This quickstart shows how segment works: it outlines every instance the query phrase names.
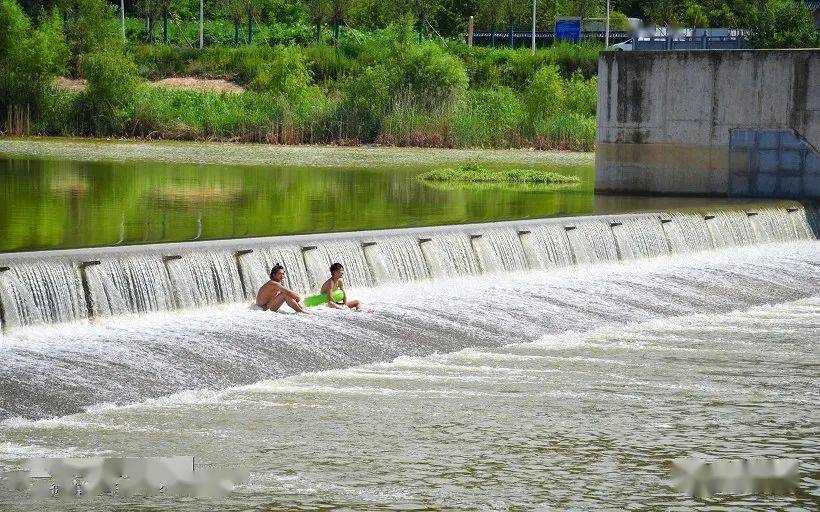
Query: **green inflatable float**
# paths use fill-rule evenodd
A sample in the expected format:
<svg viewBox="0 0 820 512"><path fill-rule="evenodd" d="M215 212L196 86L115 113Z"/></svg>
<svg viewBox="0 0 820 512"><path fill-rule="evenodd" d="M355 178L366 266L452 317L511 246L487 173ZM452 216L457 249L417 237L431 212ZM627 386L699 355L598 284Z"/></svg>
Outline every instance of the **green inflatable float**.
<svg viewBox="0 0 820 512"><path fill-rule="evenodd" d="M330 302L327 294L320 294L312 296L306 297L304 300L304 305L308 307L318 306ZM334 302L339 303L345 303L345 294L342 289L338 289L334 291L333 290L332 294Z"/></svg>

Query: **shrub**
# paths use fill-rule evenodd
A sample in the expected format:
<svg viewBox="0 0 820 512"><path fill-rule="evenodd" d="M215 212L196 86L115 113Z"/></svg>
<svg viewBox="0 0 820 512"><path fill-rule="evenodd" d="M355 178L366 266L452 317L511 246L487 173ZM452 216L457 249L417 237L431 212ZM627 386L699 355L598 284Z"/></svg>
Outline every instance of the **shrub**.
<svg viewBox="0 0 820 512"><path fill-rule="evenodd" d="M432 111L422 109L413 95L409 94L396 100L390 110L381 121L377 140L380 144L396 146L435 147L449 147L452 143L450 135L450 124L452 115L451 108L447 107Z"/></svg>
<svg viewBox="0 0 820 512"><path fill-rule="evenodd" d="M575 71L569 81L565 82L565 110L567 111L589 116L595 116L597 108L597 103L598 81L596 76L586 80L578 69Z"/></svg>
<svg viewBox="0 0 820 512"><path fill-rule="evenodd" d="M268 134L275 132L275 128L282 117L283 108L279 100L270 94L249 92L241 94L218 93L187 90L174 90L143 86L138 89L139 101L134 110L134 132L143 135L158 132L165 136L184 139L195 138L209 138L254 141L267 141Z"/></svg>
<svg viewBox="0 0 820 512"><path fill-rule="evenodd" d="M545 65L538 70L534 75L527 88L526 95L526 102L530 118L534 120L560 113L565 109L565 103L566 97L564 81L559 74L557 66L551 65Z"/></svg>
<svg viewBox="0 0 820 512"><path fill-rule="evenodd" d="M515 144L515 135L523 124L525 116L525 110L523 105L512 89L505 87L494 89L469 90L457 104L453 114L452 129L453 144L458 147L482 147L495 146L508 147Z"/></svg>
<svg viewBox="0 0 820 512"><path fill-rule="evenodd" d="M595 118L574 113L568 113L555 116L543 117L535 121L533 125L533 145L539 149L565 149L585 151L593 151L595 142Z"/></svg>
<svg viewBox="0 0 820 512"><path fill-rule="evenodd" d="M284 95L290 98L294 98L302 96L311 83L312 79L303 53L297 47L277 47L274 57L269 61L259 65L258 73L250 83L251 87L256 90L265 90Z"/></svg>
<svg viewBox="0 0 820 512"><path fill-rule="evenodd" d="M198 50L183 48L176 48L166 45L140 45L132 48L130 52L140 75L149 79L157 79L170 76L186 74L190 64L197 56Z"/></svg>
<svg viewBox="0 0 820 512"><path fill-rule="evenodd" d="M62 23L58 13L54 11L44 13L38 26L32 30L31 22L19 6L14 0L0 0L0 113L4 121L8 109L23 108L34 114L35 118L39 115L44 96L51 88L54 77L65 69L68 53L62 31ZM19 127L6 126L6 130L19 132Z"/></svg>
<svg viewBox="0 0 820 512"><path fill-rule="evenodd" d="M392 88L396 79L391 71L383 67L369 67L360 76L351 78L345 81L342 86L343 99L340 108L340 113L345 124L343 131L350 137L373 140L379 129L382 117L388 113L392 99Z"/></svg>
<svg viewBox="0 0 820 512"><path fill-rule="evenodd" d="M598 43L586 42L579 44L572 44L562 42L549 47L537 49L534 56L529 49L492 48L475 46L471 48L462 43L448 44L448 51L457 56L465 65L471 86L476 87L493 87L504 85L522 92L531 81L534 74L544 65L552 64L557 65L562 77L570 77L577 69L587 78L596 75L598 55L603 46Z"/></svg>
<svg viewBox="0 0 820 512"><path fill-rule="evenodd" d="M52 87L46 90L43 95L40 116L34 126L34 132L39 134L68 136L82 133L81 120L77 115L79 94L65 90Z"/></svg>
<svg viewBox="0 0 820 512"><path fill-rule="evenodd" d="M80 98L87 127L95 134L108 135L128 133L127 127L134 113L138 82L135 66L129 57L114 51L104 51L84 55L81 60L82 71L87 81L87 87Z"/></svg>
<svg viewBox="0 0 820 512"><path fill-rule="evenodd" d="M318 82L334 80L339 80L344 78L361 72L361 66L359 61L354 56L353 58L337 47L325 44L311 44L303 49L307 62L315 81Z"/></svg>

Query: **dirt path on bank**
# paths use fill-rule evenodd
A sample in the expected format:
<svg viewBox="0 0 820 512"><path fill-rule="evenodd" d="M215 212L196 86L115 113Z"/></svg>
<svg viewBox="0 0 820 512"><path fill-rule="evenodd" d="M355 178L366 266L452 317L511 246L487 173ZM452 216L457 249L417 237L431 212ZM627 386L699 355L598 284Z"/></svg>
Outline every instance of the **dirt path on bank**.
<svg viewBox="0 0 820 512"><path fill-rule="evenodd" d="M232 94L245 92L245 90L242 86L224 79L211 79L196 77L171 77L147 82L148 86L173 89L183 89L200 91L232 93ZM63 77L58 77L54 82L56 86L73 92L81 92L85 90L87 86L86 79L74 79Z"/></svg>

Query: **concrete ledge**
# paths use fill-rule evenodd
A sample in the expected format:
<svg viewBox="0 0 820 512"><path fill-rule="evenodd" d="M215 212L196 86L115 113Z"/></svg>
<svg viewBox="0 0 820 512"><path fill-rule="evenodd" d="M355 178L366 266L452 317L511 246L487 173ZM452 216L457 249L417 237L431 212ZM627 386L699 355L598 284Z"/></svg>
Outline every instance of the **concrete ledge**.
<svg viewBox="0 0 820 512"><path fill-rule="evenodd" d="M713 50L634 52L604 52L600 55L597 127L596 191L803 198L818 198L818 174L814 169L820 146L820 49L797 50Z"/></svg>

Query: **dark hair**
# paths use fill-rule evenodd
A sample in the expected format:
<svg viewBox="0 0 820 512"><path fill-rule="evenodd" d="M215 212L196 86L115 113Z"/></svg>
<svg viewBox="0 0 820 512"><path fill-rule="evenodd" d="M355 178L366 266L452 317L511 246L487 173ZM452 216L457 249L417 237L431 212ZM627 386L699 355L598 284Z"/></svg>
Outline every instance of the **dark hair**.
<svg viewBox="0 0 820 512"><path fill-rule="evenodd" d="M277 263L275 263L270 272L270 278L273 279L275 274L280 270L283 270L284 268L281 264Z"/></svg>
<svg viewBox="0 0 820 512"><path fill-rule="evenodd" d="M330 267L330 272L332 273L343 269L343 265L341 263L335 262L337 263L333 263Z"/></svg>

